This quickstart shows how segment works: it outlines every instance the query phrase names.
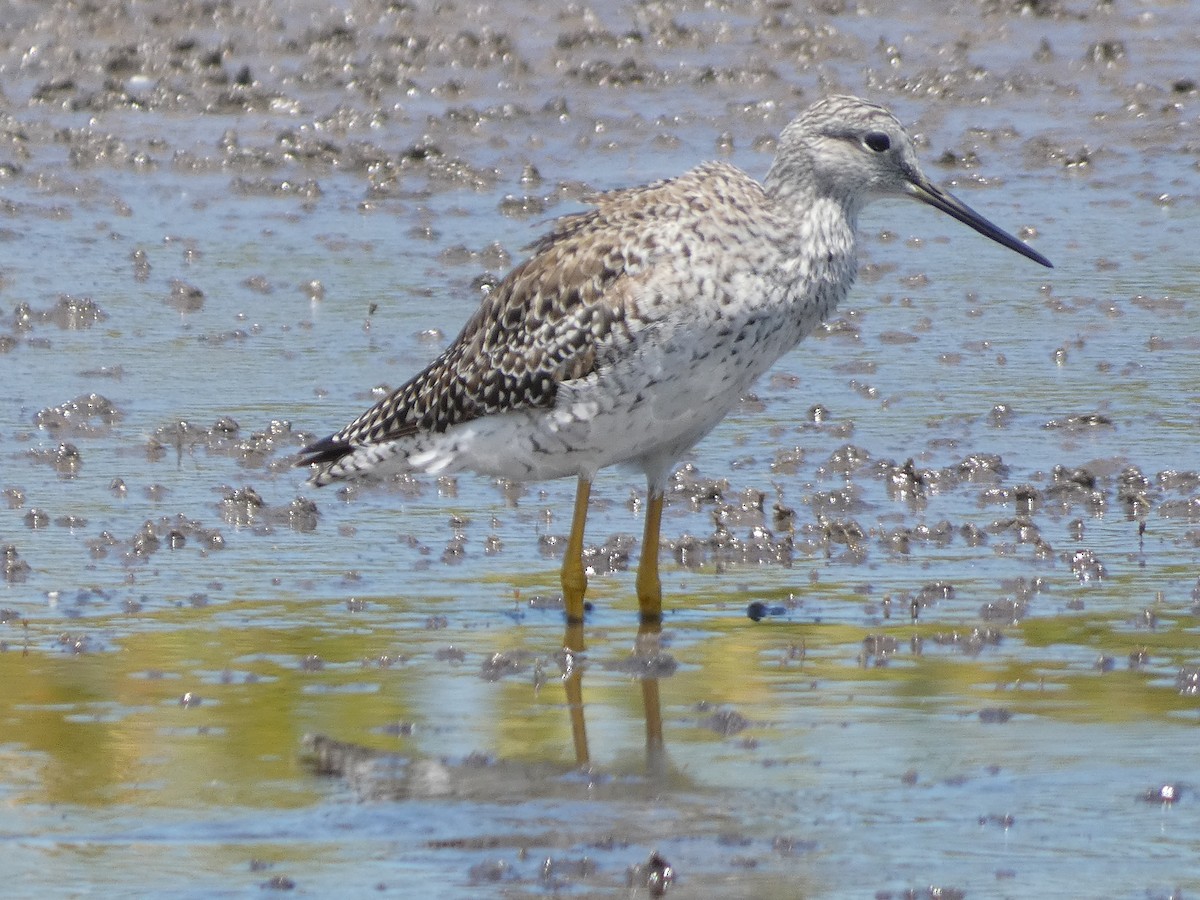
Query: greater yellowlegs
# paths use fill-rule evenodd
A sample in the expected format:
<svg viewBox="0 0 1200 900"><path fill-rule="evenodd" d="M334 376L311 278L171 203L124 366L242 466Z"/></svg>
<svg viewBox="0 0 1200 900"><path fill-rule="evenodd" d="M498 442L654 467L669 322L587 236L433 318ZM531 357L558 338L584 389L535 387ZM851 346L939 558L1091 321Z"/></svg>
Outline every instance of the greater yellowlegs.
<svg viewBox="0 0 1200 900"><path fill-rule="evenodd" d="M582 560L584 529L593 477L604 467L622 463L645 473L648 497L636 589L643 623L660 621L659 534L665 487L678 458L719 423L760 375L832 313L849 291L857 271L855 227L861 209L876 198L910 197L932 206L1045 267L1049 260L930 182L919 167L912 140L889 110L857 98L839 95L816 103L785 128L763 184L726 162L708 162L677 178L596 195L590 210L565 216L487 296L452 344L433 363L341 430L304 448L298 464L314 466L313 483L405 472L437 473L464 470L522 481L574 476L579 480L561 578L568 623L582 621L586 576Z"/></svg>

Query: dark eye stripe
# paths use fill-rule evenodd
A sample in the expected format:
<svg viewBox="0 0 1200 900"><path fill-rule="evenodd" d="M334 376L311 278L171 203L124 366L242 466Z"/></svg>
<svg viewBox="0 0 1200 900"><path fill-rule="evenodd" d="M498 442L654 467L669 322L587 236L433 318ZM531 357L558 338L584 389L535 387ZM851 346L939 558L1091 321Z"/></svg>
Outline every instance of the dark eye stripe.
<svg viewBox="0 0 1200 900"><path fill-rule="evenodd" d="M872 150L876 152L883 152L888 150L891 144L890 139L887 134L880 132L868 132L864 138L864 143Z"/></svg>

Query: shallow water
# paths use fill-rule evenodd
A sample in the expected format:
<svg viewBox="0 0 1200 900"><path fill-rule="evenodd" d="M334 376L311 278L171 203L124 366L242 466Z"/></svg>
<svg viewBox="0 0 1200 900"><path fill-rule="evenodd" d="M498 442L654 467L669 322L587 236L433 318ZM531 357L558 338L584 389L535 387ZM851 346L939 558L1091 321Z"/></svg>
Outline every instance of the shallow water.
<svg viewBox="0 0 1200 900"><path fill-rule="evenodd" d="M925 7L603 5L589 15L518 5L504 24L447 4L436 14L344 4L325 12L218 8L211 29L175 7L13 6L3 38L0 259L0 545L12 545L0 594L3 881L19 894L257 894L261 888L457 897L646 894L644 865L658 851L680 896L1166 896L1200 889L1195 853L1199 476L1193 234L1199 221L1192 10L1054 5ZM580 677L590 765L581 769L566 697L554 537L566 534L573 484L503 485L469 475L346 493L309 487L287 460L308 438L328 433L436 355L477 304L476 277L505 270L554 215L575 209L582 191L653 180L722 154L761 176L773 136L800 107L834 89L882 99L921 134L927 171L1007 229L1037 228L1032 240L1058 267L1046 272L926 209L891 203L867 211L861 283L835 323L784 359L728 421L690 455L664 516L666 616L661 649L638 644L633 583L642 486L626 472L605 473L595 488L588 543L598 548ZM394 755L337 757L336 774L320 774L302 740L307 733Z"/></svg>

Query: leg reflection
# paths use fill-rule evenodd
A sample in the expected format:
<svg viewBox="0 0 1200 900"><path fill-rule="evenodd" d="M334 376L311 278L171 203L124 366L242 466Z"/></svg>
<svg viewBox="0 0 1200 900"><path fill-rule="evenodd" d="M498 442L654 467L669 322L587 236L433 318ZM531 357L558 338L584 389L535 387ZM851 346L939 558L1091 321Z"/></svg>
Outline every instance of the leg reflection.
<svg viewBox="0 0 1200 900"><path fill-rule="evenodd" d="M572 731L576 760L578 765L586 767L590 762L582 695L582 665L579 657L585 650L582 622L568 620L564 642L565 668L563 677Z"/></svg>
<svg viewBox="0 0 1200 900"><path fill-rule="evenodd" d="M665 774L666 768L666 759L660 700L659 678L648 670L641 680L645 721L647 764L648 774L653 777ZM639 629L637 644L637 653L646 656L657 656L661 632L661 621L643 622Z"/></svg>
<svg viewBox="0 0 1200 900"><path fill-rule="evenodd" d="M648 775L653 777L665 774L666 766L659 684L656 663L660 650L661 622L650 622L640 625L634 655L644 662L640 679L644 711ZM582 623L568 621L564 638L564 668L563 680L572 732L576 761L579 766L588 766L590 762L582 689L583 666L580 658L585 649Z"/></svg>

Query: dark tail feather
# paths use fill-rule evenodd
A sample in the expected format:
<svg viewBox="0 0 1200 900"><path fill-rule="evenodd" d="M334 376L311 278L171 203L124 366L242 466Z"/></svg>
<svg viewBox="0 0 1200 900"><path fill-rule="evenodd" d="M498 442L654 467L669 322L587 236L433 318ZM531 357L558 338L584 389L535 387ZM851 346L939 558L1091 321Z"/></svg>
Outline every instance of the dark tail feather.
<svg viewBox="0 0 1200 900"><path fill-rule="evenodd" d="M303 448L295 464L298 468L317 464L323 464L336 462L352 451L350 444L343 440L335 440L333 436L329 436L313 443Z"/></svg>

